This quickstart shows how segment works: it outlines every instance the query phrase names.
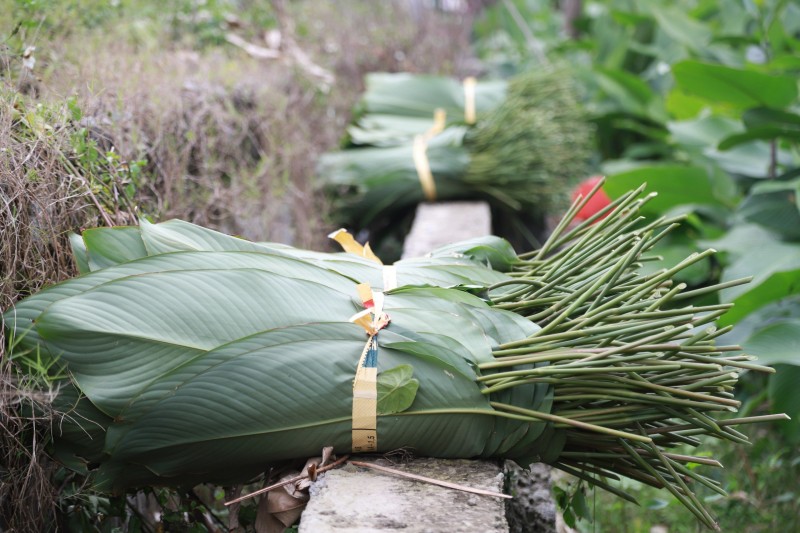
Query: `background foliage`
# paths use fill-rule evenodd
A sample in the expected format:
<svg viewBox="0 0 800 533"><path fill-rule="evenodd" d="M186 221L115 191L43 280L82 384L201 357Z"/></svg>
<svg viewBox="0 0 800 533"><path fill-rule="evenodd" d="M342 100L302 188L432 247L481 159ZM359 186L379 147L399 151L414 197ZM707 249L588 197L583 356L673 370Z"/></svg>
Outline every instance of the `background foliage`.
<svg viewBox="0 0 800 533"><path fill-rule="evenodd" d="M785 0L659 1L607 0L583 3L583 10L573 24L579 33L575 39L566 35L563 13L541 2L512 2L528 23L530 33L517 24L506 1L490 10L476 23L479 50L497 72L523 69L561 57L579 66L597 129L597 168L609 177L606 190L612 198L645 181L660 196L649 205L653 215L687 215L682 229L660 243L658 251L667 263L710 246L722 253L683 273L683 282L695 287L753 275L750 285L723 290L721 299L737 306L718 321L721 327L736 325L736 330L722 337L779 369L771 378L747 375L738 395L747 402L746 411L769 410L788 412L794 420L752 430L753 447L745 454L722 447L723 463L740 467L729 470L725 482L731 495L726 500L709 497L725 531L759 531L799 524L800 494L791 480L797 476L800 460L796 448L800 438L800 404L794 384L800 377L800 353L796 350L800 321L800 195L800 104L797 81L800 68L800 5ZM654 494L648 509L635 510L623 502L609 502L597 495L595 530L643 531L658 523L683 531L693 528L673 513L674 503Z"/></svg>

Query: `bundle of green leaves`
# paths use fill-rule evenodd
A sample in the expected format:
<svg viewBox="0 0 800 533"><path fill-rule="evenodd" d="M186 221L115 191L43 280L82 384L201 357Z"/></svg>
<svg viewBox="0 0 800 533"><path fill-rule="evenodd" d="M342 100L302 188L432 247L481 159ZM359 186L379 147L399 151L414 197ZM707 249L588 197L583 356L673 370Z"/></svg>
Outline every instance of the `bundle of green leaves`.
<svg viewBox="0 0 800 533"><path fill-rule="evenodd" d="M562 67L526 73L507 82L480 82L475 85L475 123L465 122L464 88L452 79L402 74L384 74L371 76L355 122L348 130L349 144L345 150L326 154L321 158L318 173L333 197L340 224L358 231L368 230L371 242L381 252L384 239L395 231L404 230L416 204L428 200L486 200L492 207L497 233L530 247L543 232L545 216L565 209L568 189L586 174L591 151L592 129L582 110L570 72ZM435 182L435 197L424 193L418 160L415 162L415 139L432 130L436 109L444 110L443 132L429 134L425 155Z"/></svg>
<svg viewBox="0 0 800 533"><path fill-rule="evenodd" d="M711 253L698 254L669 269L643 274L640 269L649 249L675 225L675 219L643 223L637 213L647 198L638 191L624 195L583 224L567 230L583 202L576 203L542 249L517 256L504 240L493 237L447 246L422 259L395 263L398 288L384 292L384 309L392 321L378 336L377 451L411 448L418 454L442 457L495 457L512 459L523 465L542 460L629 500L634 498L607 481L623 476L669 490L708 527L715 523L691 489L697 482L722 493L722 488L690 465L722 466L708 457L671 453L668 449L681 444L700 445L703 434L742 443L746 439L730 426L766 418L718 419L718 414L737 410L731 391L741 369L766 370L732 347L714 345L720 331L704 327L727 309L727 305L688 306L683 303L699 293L671 283L673 275ZM280 461L316 455L324 445L346 454L351 448L353 377L366 340L363 328L348 320L363 308L355 286L364 281L381 288L387 267L353 254L322 254L270 243L253 243L178 221L154 224L143 222L137 227L93 229L72 240L83 275L29 297L3 315L14 339L63 377L56 406L66 414L55 430L54 451L66 465L90 474L99 487L119 490L130 486L244 482Z"/></svg>

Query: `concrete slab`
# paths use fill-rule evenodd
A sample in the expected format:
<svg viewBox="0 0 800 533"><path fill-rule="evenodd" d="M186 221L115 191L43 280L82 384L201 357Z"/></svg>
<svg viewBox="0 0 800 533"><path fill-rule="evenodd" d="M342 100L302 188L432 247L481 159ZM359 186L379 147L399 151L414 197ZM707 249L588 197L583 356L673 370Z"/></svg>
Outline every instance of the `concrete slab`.
<svg viewBox="0 0 800 533"><path fill-rule="evenodd" d="M449 202L445 203L424 203L418 205L413 224L409 233L404 243L403 258L421 257L438 247L450 243L491 234L491 214L489 206L486 202Z"/></svg>
<svg viewBox="0 0 800 533"><path fill-rule="evenodd" d="M311 499L301 518L299 533L377 533L401 531L405 533L506 533L508 529L505 517L504 500L496 497L477 495L362 468L348 467L324 473L311 487ZM502 493L504 474L496 462L488 461L417 458L405 464L393 465L382 459L378 464L440 480Z"/></svg>

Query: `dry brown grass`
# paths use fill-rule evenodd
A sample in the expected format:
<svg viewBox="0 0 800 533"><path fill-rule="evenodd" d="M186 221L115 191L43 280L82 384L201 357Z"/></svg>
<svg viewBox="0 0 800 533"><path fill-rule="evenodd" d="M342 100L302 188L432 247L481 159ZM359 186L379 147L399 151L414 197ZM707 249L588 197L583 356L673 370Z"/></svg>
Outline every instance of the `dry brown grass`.
<svg viewBox="0 0 800 533"><path fill-rule="evenodd" d="M18 299L75 274L67 233L82 227L97 225L101 219L92 203L84 180L72 171L70 159L70 134L74 132L63 106L33 107L22 98L0 89L0 183L0 309L5 310ZM7 348L4 328L0 327L0 466L0 529L6 528L10 531L45 531L51 529L57 499L53 476L57 466L45 454L51 418L48 411L51 397L46 384L36 381L37 377L20 373Z"/></svg>
<svg viewBox="0 0 800 533"><path fill-rule="evenodd" d="M91 205L84 182L67 169L65 155L69 155L69 133L65 115L59 107L52 108L52 113L34 112L25 117L26 108L21 98L7 97L0 100L0 207L0 309L5 309L21 297L74 274L74 269L68 244L67 232L88 225L96 225L96 212L91 212Z"/></svg>
<svg viewBox="0 0 800 533"><path fill-rule="evenodd" d="M45 449L52 419L47 410L52 397L52 393L36 391L38 387L31 383L20 382L11 362L3 357L0 361L0 465L0 528L10 532L37 532L51 530L55 515L58 489L53 479L58 466L47 456ZM0 332L0 341L4 340Z"/></svg>
<svg viewBox="0 0 800 533"><path fill-rule="evenodd" d="M401 70L451 73L466 68L468 25L460 18L429 14L417 23L406 10L394 3L350 2L300 2L291 4L293 25L304 30L297 43L318 65L335 73L336 83L328 89L290 61L255 60L236 47L198 51L159 47L141 50L141 44L124 39L90 42L92 61L66 55L48 61L52 75L42 83L50 94L76 94L101 137L106 137L125 160L147 159L147 179L141 184L139 202L147 213L160 218L177 217L256 240L273 240L315 248L326 246L326 204L314 186L314 171L319 154L336 146L363 86L363 74L375 70ZM243 34L258 33L245 27Z"/></svg>

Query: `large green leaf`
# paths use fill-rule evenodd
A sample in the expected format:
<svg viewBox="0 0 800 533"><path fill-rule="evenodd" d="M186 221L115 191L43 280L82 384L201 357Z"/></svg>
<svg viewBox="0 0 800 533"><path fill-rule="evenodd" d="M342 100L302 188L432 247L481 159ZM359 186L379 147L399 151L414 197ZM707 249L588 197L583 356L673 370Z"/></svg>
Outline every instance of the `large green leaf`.
<svg viewBox="0 0 800 533"><path fill-rule="evenodd" d="M726 151L743 144L761 140L789 139L795 142L800 141L800 132L793 129L776 126L769 126L751 129L741 134L736 134L726 138L718 145L718 149L722 151Z"/></svg>
<svg viewBox="0 0 800 533"><path fill-rule="evenodd" d="M90 271L88 255L88 251L84 242L81 236L74 233L70 233L69 237L72 254L79 274L85 274Z"/></svg>
<svg viewBox="0 0 800 533"><path fill-rule="evenodd" d="M160 255L119 265L112 269L106 269L60 283L18 303L4 314L5 322L12 324L19 332L27 332L23 340L31 347L40 339L37 331L32 329L33 321L53 303L64 298L80 294L93 288L117 279L149 273L184 270L223 269L229 268L256 269L320 283L349 295L355 290L353 281L328 270L291 257L249 252L183 252Z"/></svg>
<svg viewBox="0 0 800 533"><path fill-rule="evenodd" d="M493 346L530 336L539 329L537 325L513 313L501 310L488 308L483 300L466 292L437 288L420 288L406 287L391 292L387 297L388 308L417 308L441 312L444 316L451 314L467 317L474 323L478 325L483 334Z"/></svg>
<svg viewBox="0 0 800 533"><path fill-rule="evenodd" d="M800 115L790 112L763 107L759 108L749 109L745 111L742 118L745 124L749 128L756 128L774 126L778 126L796 132L800 132Z"/></svg>
<svg viewBox="0 0 800 533"><path fill-rule="evenodd" d="M722 301L734 303L734 307L719 319L718 323L722 326L734 324L754 311L760 309L769 303L776 302L786 297L800 293L800 267L798 263L797 250L792 251L793 255L785 258L777 257L775 248L771 247L762 259L752 260L743 260L734 264L735 270L727 269L723 274L723 281L735 279L738 274L754 275L753 281L742 289L733 288L722 291ZM773 258L775 262L770 264L769 258ZM756 270L760 267L763 271ZM784 268L789 270L780 270Z"/></svg>
<svg viewBox="0 0 800 533"><path fill-rule="evenodd" d="M702 23L677 7L672 8L662 7L656 7L656 5L648 5L657 23L657 27L671 38L694 51L699 51L708 45L711 40L712 34L708 26Z"/></svg>
<svg viewBox="0 0 800 533"><path fill-rule="evenodd" d="M506 275L490 269L466 258L420 258L400 261L396 263L398 283L404 285L432 285L442 287L465 286L470 287L485 287L509 279Z"/></svg>
<svg viewBox="0 0 800 533"><path fill-rule="evenodd" d="M738 345L743 345L747 339L765 327L773 323L793 319L800 316L800 293L798 293L769 303L754 311L736 322L735 328L723 336L721 342L725 344Z"/></svg>
<svg viewBox="0 0 800 533"><path fill-rule="evenodd" d="M370 283L373 288L383 288L384 274L382 267L371 260L351 254L341 253L335 254L315 252L272 243L254 243L233 237L179 220L171 220L156 225L142 220L141 228L98 228L87 231L81 247L74 252L83 256L82 250L87 250L88 256L97 256L96 265L102 268L144 256L186 251L204 251L255 252L279 257L291 256L324 269L332 270L354 281ZM438 257L404 260L396 263L397 285L431 285L450 287L461 285L486 286L509 279L503 274L485 267L484 261L490 256L497 262L510 262L513 251L507 243L495 237L490 237L488 248L478 249L485 239L480 242L455 243L457 249L469 249L469 253L458 257L441 253ZM307 273L311 265L301 270Z"/></svg>
<svg viewBox="0 0 800 533"><path fill-rule="evenodd" d="M643 211L653 213L662 213L675 206L690 204L699 204L716 205L720 203L715 195L712 183L706 170L698 167L673 165L652 165L609 176L604 189L613 199L644 183L648 185L647 191L659 194L644 206Z"/></svg>
<svg viewBox="0 0 800 533"><path fill-rule="evenodd" d="M800 366L780 364L776 366L776 374L770 377L768 385L769 398L774 412L783 412L790 416L791 420L776 422L790 441L795 444L800 443L800 406L800 388L798 384L800 380Z"/></svg>
<svg viewBox="0 0 800 533"><path fill-rule="evenodd" d="M743 134L745 130L740 122L734 119L713 114L690 120L669 122L668 127L675 142L682 148L691 154L696 155L695 160L699 163L705 164L707 159L714 161L722 168L730 173L758 177L768 176L771 155L768 143L761 141L752 142L723 150L717 146L725 139ZM782 162L786 158L780 150L777 155Z"/></svg>
<svg viewBox="0 0 800 533"><path fill-rule="evenodd" d="M727 150L740 144L758 140L787 139L795 142L800 141L800 115L786 111L762 107L746 110L742 119L747 127L745 132L727 137L721 141L718 148L722 150Z"/></svg>
<svg viewBox="0 0 800 533"><path fill-rule="evenodd" d="M359 326L344 324L311 324L263 332L216 349L154 382L136 400L149 402L147 406L131 405L130 418L114 424L110 430L107 451L112 455L100 474L116 484L138 484L152 480L155 475L171 482L202 479L229 479L260 470L257 465L317 453L320 444L332 444L339 452L350 449L350 416L353 372L365 340ZM435 360L416 358L409 362L408 354L381 347L378 358L379 369L412 363L420 385L413 407L400 416L379 419L378 440L382 450L410 445L424 453L436 448L440 456L478 455L493 422L486 401L470 378L444 375ZM475 415L447 416L432 411L446 407L475 410ZM148 401L153 394L159 398L157 402Z"/></svg>
<svg viewBox="0 0 800 533"><path fill-rule="evenodd" d="M726 289L721 292L721 299L726 302L733 302L735 306L718 320L721 325L734 324L750 313L768 304L800 291L800 245L780 241L770 232L756 225L750 224L742 224L736 226L722 238L711 241L705 241L701 244L726 252L729 256L729 266L723 271L722 282L752 276L752 283Z"/></svg>
<svg viewBox="0 0 800 533"><path fill-rule="evenodd" d="M66 364L96 425L94 447L80 448L81 421L69 420L56 452L76 468L86 463L101 463L96 478L102 486L120 488L139 484L245 480L269 462L317 453L320 446L330 444L342 451L348 450L352 374L365 341L363 330L345 321L359 309L354 281L318 264L329 263L319 258L311 262L264 246L246 251L178 251L174 249L239 248L241 244L176 223L163 228L153 224L141 233L155 255L117 264L53 287L25 301L8 315L14 328L32 328L27 342L40 344ZM490 309L483 300L467 293L443 289L402 288L384 297L392 322L379 336L379 370L412 365L420 387L410 405L390 409L393 421L379 420L379 438L382 450L410 446L420 453L458 457L497 453L493 427L502 433L503 451L533 440L544 424L497 419L476 382L476 364L493 360L490 347L535 332L536 326L514 314ZM456 269L479 269L467 258L430 259L435 277ZM533 408L539 408L549 389L547 385L519 387ZM101 248L111 250L136 232L99 232ZM96 439L106 430L102 445ZM307 393L298 397L298 386ZM230 457L223 463L212 459Z"/></svg>
<svg viewBox="0 0 800 533"><path fill-rule="evenodd" d="M460 315L455 312L445 312L439 309L402 308L391 306L391 299L387 297L386 309L396 327L402 327L401 332L407 335L418 334L430 334L448 337L460 345L460 350L468 361L478 363L491 361L491 342L480 327L467 316Z"/></svg>
<svg viewBox="0 0 800 533"><path fill-rule="evenodd" d="M356 145L367 145L383 147L407 143L413 140L416 135L423 134L431 129L434 125L434 115L432 111L427 117L410 117L398 115L370 113L358 119L357 125L351 125L347 130L350 142Z"/></svg>
<svg viewBox="0 0 800 533"><path fill-rule="evenodd" d="M795 240L800 239L800 178L787 182L780 182L770 181L759 183L752 187L749 196L740 204L738 212L743 218L767 228L786 238Z"/></svg>
<svg viewBox="0 0 800 533"><path fill-rule="evenodd" d="M93 271L137 259L148 255L138 227L130 227L120 226L109 228L95 228L84 231L82 235L88 257L88 267Z"/></svg>
<svg viewBox="0 0 800 533"><path fill-rule="evenodd" d="M318 283L278 275L267 271L229 268L222 270L185 270L149 273L118 279L53 303L36 321L36 328L52 353L57 354L65 361L81 389L98 408L113 416L117 415L146 383L220 345L268 329L315 321L345 321L358 310L352 298ZM109 379L109 373L118 373L117 381Z"/></svg>
<svg viewBox="0 0 800 533"><path fill-rule="evenodd" d="M686 147L696 147L701 149L718 144L726 136L745 131L740 122L734 119L714 114L709 114L695 119L669 122L668 127L675 141L680 145Z"/></svg>
<svg viewBox="0 0 800 533"><path fill-rule="evenodd" d="M595 72L595 80L603 91L614 100L619 109L628 113L648 118L656 122L665 122L667 118L662 102L648 85L638 77L622 70L597 68Z"/></svg>
<svg viewBox="0 0 800 533"><path fill-rule="evenodd" d="M430 252L429 257L467 257L481 264L488 265L494 270L502 272L508 272L517 260L517 255L509 242L499 237L493 236L484 236L442 246Z"/></svg>
<svg viewBox="0 0 800 533"><path fill-rule="evenodd" d="M759 356L759 364L772 365L779 363L786 363L800 366L800 319L790 319L771 324L758 331L743 343L743 347L748 354Z"/></svg>
<svg viewBox="0 0 800 533"><path fill-rule="evenodd" d="M252 242L227 235L180 220L176 219L157 224L153 224L143 219L140 222L141 237L149 255L179 251L269 251L276 254L275 249L283 246L272 247L268 244Z"/></svg>
<svg viewBox="0 0 800 533"><path fill-rule="evenodd" d="M745 108L761 106L772 108L786 108L797 99L797 80L792 76L778 76L765 74L758 72L691 60L687 60L673 65L672 70L678 87L685 92L699 96L715 102L726 102L739 108Z"/></svg>

